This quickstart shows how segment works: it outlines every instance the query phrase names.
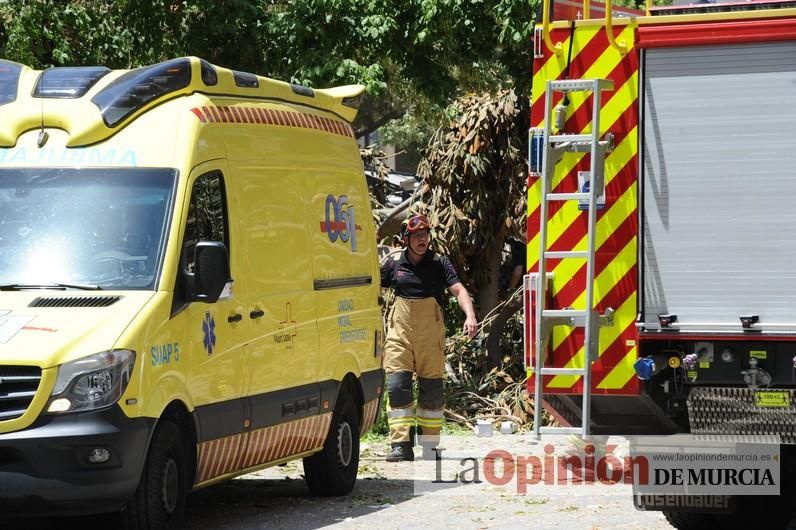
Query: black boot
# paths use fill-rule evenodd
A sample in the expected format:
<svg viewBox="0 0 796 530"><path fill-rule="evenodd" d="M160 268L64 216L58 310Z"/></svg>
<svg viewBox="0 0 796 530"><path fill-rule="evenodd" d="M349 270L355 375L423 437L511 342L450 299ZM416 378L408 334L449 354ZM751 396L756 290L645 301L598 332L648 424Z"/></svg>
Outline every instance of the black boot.
<svg viewBox="0 0 796 530"><path fill-rule="evenodd" d="M411 442L402 442L400 443L395 443L391 444L391 452L386 457L387 462L414 461L414 454Z"/></svg>

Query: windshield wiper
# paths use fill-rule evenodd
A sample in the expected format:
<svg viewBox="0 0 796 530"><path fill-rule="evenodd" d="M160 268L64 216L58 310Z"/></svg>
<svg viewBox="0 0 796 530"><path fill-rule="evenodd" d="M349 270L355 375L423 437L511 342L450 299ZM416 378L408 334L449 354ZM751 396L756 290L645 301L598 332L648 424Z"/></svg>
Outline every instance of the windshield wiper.
<svg viewBox="0 0 796 530"><path fill-rule="evenodd" d="M45 289L66 290L70 289L79 290L102 290L103 288L97 285L72 283L48 282L50 283L36 284L25 284L21 283L7 284L0 285L0 291L17 291L24 290Z"/></svg>

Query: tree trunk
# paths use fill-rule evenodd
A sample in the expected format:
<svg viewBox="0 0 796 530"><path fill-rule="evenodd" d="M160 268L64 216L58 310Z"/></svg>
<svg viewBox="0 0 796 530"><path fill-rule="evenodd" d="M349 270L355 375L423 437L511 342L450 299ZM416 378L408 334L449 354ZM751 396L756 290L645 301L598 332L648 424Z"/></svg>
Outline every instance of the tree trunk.
<svg viewBox="0 0 796 530"><path fill-rule="evenodd" d="M488 368L499 366L502 359L502 351L500 345L500 340L508 320L515 314L522 309L522 301L521 297L516 297L503 306L498 314L492 322L490 326L486 342L487 356L489 365Z"/></svg>
<svg viewBox="0 0 796 530"><path fill-rule="evenodd" d="M479 284L477 299L478 307L481 314L482 318L489 314L497 305L499 301L499 282L502 253L505 237L505 230L501 229L498 233L490 246L486 248L483 257L483 264L488 270L488 275L485 282ZM492 351L488 350L488 358L489 366L497 366L500 361L500 352L499 348L493 348ZM489 328L486 332L491 335L492 331Z"/></svg>
<svg viewBox="0 0 796 530"><path fill-rule="evenodd" d="M499 296L499 279L503 242L503 237L497 237L494 243L486 249L482 257L483 261L481 268L488 267L488 274L484 283L479 283L478 288L477 302L479 310L482 316L486 316L497 305Z"/></svg>

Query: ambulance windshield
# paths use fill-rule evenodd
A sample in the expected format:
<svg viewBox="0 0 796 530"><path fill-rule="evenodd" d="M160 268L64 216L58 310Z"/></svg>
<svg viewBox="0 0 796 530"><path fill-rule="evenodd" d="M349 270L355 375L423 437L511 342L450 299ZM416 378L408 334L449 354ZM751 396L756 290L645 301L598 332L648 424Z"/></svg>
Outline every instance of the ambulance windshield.
<svg viewBox="0 0 796 530"><path fill-rule="evenodd" d="M38 285L61 284L95 285L103 289L154 289L162 259L176 181L176 171L167 169L122 169L118 168L44 169L0 169L0 285Z"/></svg>

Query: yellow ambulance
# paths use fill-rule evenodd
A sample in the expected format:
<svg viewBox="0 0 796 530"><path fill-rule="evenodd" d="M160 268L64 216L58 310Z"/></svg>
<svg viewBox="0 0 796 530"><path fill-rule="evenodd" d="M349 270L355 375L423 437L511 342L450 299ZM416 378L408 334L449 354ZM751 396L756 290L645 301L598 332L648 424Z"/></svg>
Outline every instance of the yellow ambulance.
<svg viewBox="0 0 796 530"><path fill-rule="evenodd" d="M36 71L16 63L0 60L0 513L78 513L120 510L129 528L179 527L188 491L262 468L302 457L309 490L318 495L344 495L353 488L358 468L359 437L374 424L383 390L382 339L376 242L364 172L351 126L364 90L361 85L315 90L217 66L191 56L124 72L98 67L65 67Z"/></svg>

